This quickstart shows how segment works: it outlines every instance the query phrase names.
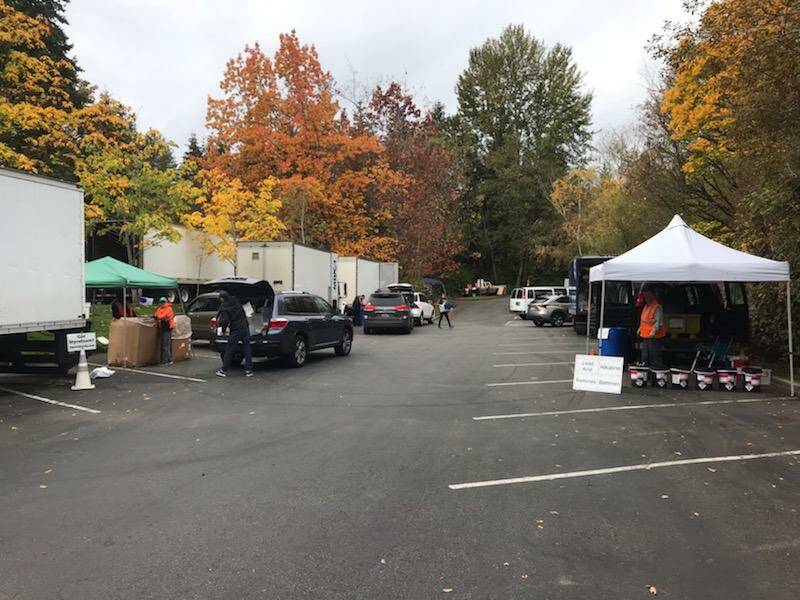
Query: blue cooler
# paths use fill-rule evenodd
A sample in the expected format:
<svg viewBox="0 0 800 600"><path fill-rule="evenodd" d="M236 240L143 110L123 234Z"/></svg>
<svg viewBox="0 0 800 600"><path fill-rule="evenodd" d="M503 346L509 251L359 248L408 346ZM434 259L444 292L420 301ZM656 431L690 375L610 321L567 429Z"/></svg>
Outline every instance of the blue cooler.
<svg viewBox="0 0 800 600"><path fill-rule="evenodd" d="M620 327L611 327L609 330L607 339L600 339L599 342L600 355L605 356L610 356L625 357L627 353L627 345L628 329Z"/></svg>

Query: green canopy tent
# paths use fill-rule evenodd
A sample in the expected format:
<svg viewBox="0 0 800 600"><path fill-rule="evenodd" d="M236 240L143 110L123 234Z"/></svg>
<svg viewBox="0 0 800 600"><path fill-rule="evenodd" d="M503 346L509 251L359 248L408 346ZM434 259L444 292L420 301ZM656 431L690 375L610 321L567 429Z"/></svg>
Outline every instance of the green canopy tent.
<svg viewBox="0 0 800 600"><path fill-rule="evenodd" d="M152 273L107 256L85 264L85 284L87 288L148 288L171 289L177 288L178 284L175 279Z"/></svg>
<svg viewBox="0 0 800 600"><path fill-rule="evenodd" d="M128 264L108 256L86 263L84 268L85 276L85 287L93 289L121 288L123 292L123 314L127 314L127 288L144 289L157 289L178 290L178 284L175 279L152 273ZM186 312L181 301L182 313ZM176 294L179 299L180 294Z"/></svg>
<svg viewBox="0 0 800 600"><path fill-rule="evenodd" d="M127 297L126 290L129 288L178 290L178 284L175 279L149 272L118 260L109 256L85 263L85 287L94 289L123 288L123 306L127 306ZM180 298L179 292L176 296Z"/></svg>

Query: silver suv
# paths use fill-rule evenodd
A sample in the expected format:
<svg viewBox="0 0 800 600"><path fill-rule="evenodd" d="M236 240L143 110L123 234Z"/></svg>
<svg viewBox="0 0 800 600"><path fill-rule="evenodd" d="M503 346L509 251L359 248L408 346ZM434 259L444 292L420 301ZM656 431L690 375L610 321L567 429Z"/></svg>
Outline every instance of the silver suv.
<svg viewBox="0 0 800 600"><path fill-rule="evenodd" d="M549 323L555 327L560 327L570 319L569 308L571 304L568 296L564 295L551 295L542 299L536 299L529 304L527 309L526 318L533 321L537 327L542 327L545 323Z"/></svg>

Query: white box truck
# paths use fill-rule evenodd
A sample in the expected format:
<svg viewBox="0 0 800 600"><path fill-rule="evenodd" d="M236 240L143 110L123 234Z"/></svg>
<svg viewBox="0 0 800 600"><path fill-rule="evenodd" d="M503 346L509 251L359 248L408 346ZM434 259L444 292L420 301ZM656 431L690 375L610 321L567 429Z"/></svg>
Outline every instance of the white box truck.
<svg viewBox="0 0 800 600"><path fill-rule="evenodd" d="M176 242L157 239L149 234L143 239L142 268L148 271L173 278L178 281L182 301L186 303L200 292L200 285L210 280L234 275L234 268L230 262L220 259L217 254L204 250L202 233L176 225L176 228L182 237Z"/></svg>
<svg viewBox="0 0 800 600"><path fill-rule="evenodd" d="M68 354L66 348L66 334L82 331L86 324L86 312L84 266L84 203L82 190L71 184L0 167L0 209L4 217L0 223L0 242L2 246L1 275L4 289L0 295L0 370L18 372L49 366L64 372L77 363L77 354Z"/></svg>
<svg viewBox="0 0 800 600"><path fill-rule="evenodd" d="M377 289L381 287L380 263L357 257L340 257L338 263L339 292L340 308L351 305L356 295L364 295L366 300Z"/></svg>
<svg viewBox="0 0 800 600"><path fill-rule="evenodd" d="M337 288L337 255L327 251L311 248L297 243L284 241L272 242L241 242L238 246L237 267L237 275L258 278L268 281L276 292L285 291L305 291L319 296L335 306L338 300L336 292Z"/></svg>
<svg viewBox="0 0 800 600"><path fill-rule="evenodd" d="M381 262L379 268L380 279L378 287L383 288L393 284L399 283L399 266L397 262Z"/></svg>

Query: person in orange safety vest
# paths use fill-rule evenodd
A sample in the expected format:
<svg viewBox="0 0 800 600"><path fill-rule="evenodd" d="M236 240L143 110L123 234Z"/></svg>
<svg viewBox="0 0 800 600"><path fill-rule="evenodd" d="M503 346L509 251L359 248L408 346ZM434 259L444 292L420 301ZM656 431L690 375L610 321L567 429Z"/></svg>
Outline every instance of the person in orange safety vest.
<svg viewBox="0 0 800 600"><path fill-rule="evenodd" d="M664 366L662 357L663 345L663 339L666 334L666 328L664 322L663 309L656 297L654 290L648 286L642 290L645 304L641 312L640 325L637 332L642 341L641 345L642 351L642 362L651 368Z"/></svg>
<svg viewBox="0 0 800 600"><path fill-rule="evenodd" d="M159 301L159 306L153 315L157 322L159 329L159 335L161 351L161 364L168 365L173 364L171 353L171 345L172 331L175 325L175 316L171 304L166 297L161 297Z"/></svg>

